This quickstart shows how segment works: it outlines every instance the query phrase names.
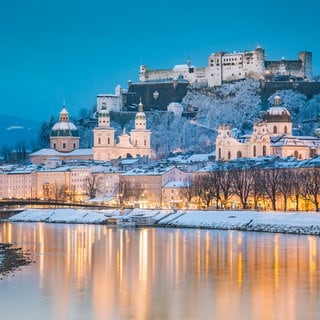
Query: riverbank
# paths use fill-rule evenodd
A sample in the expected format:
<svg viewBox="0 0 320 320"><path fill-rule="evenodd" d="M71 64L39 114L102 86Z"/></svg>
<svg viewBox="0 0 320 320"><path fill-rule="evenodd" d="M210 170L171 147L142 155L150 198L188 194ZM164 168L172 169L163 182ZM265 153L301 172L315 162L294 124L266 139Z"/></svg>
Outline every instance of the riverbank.
<svg viewBox="0 0 320 320"><path fill-rule="evenodd" d="M12 244L2 243L0 243L0 280L2 280L4 276L11 274L17 269L23 266L25 266L31 263L31 260L29 256L23 252L21 248L14 247Z"/></svg>
<svg viewBox="0 0 320 320"><path fill-rule="evenodd" d="M66 223L82 223L107 224L110 217L122 215L137 220L144 218L148 218L149 226L162 227L195 228L233 230L283 233L287 233L320 236L320 213L312 212L276 212L254 211L249 210L245 211L230 210L212 211L190 210L191 211L181 210L174 211L170 210L156 210L136 209L120 211L118 209L106 210L92 210L60 209L29 209L15 215L7 220L12 221L37 222Z"/></svg>

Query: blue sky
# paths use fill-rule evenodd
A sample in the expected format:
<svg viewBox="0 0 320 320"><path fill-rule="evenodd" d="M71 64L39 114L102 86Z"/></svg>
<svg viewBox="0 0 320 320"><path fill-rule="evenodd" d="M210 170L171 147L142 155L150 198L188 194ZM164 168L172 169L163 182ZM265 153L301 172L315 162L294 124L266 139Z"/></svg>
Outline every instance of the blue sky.
<svg viewBox="0 0 320 320"><path fill-rule="evenodd" d="M31 119L48 120L51 115L58 116L64 100L71 116L77 116L81 107L90 108L95 104L96 95L102 93L113 93L117 83L126 89L128 79L138 81L139 64L145 64L152 68L171 68L176 64L183 64L189 56L194 66L205 66L210 53L220 51L234 51L253 50L258 44L265 48L268 60L279 59L283 56L287 59L297 59L298 51L307 50L313 52L313 67L315 76L320 74L320 41L318 24L320 4L314 0L306 0L302 2L274 0L264 2L254 1L217 1L213 0L185 1L161 0L162 1L67 0L43 1L37 0L2 0L0 4L0 116L6 114L20 116Z"/></svg>

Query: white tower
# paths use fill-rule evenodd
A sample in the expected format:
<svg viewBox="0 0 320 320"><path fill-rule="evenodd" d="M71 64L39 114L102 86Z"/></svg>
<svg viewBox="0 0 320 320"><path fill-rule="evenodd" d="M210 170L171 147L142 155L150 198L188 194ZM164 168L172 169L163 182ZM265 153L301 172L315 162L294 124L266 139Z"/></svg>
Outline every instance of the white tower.
<svg viewBox="0 0 320 320"><path fill-rule="evenodd" d="M146 114L143 111L143 105L140 98L140 102L138 107L138 111L135 117L135 129L132 130L130 135L132 144L135 148L139 149L139 153L140 155L149 156L151 155L151 132L147 128Z"/></svg>
<svg viewBox="0 0 320 320"><path fill-rule="evenodd" d="M101 110L99 111L98 126L93 129L94 139L94 144L93 148L94 160L107 160L112 159L112 155L115 144L115 129L110 126L110 117L109 113L106 109L106 106L102 106Z"/></svg>

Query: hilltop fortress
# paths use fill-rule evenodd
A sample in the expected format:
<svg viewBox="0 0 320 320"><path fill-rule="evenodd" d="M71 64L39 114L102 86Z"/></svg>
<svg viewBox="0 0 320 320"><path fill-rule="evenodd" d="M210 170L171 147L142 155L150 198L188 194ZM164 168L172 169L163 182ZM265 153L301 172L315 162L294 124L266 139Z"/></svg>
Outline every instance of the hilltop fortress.
<svg viewBox="0 0 320 320"><path fill-rule="evenodd" d="M312 64L312 52L303 51L298 53L298 60L286 60L284 57L277 61L270 61L266 60L265 50L258 45L253 51L248 51L228 53L224 52L212 53L208 58L208 64L204 67L197 67L191 64L191 60L187 60L186 64L177 65L170 69L157 69L151 70L145 65L140 66L139 73L139 81L133 82L129 80L127 90L117 86L114 94L99 94L97 97L97 110L99 111L102 105L106 105L106 110L118 112L123 111L137 111L139 102L141 97L143 102L145 111L156 110L167 111L170 103L174 103L181 102L184 97L187 93L189 85L214 87L222 85L225 82L229 82L251 78L261 81L263 105L267 103L266 100L270 95L278 90L285 89L294 89L300 91L308 96L312 96L320 91L319 83L311 81L313 77ZM189 110L183 110L186 116Z"/></svg>
<svg viewBox="0 0 320 320"><path fill-rule="evenodd" d="M185 65L177 65L172 69L149 70L147 66L140 66L139 80L142 82L150 81L154 81L166 79L182 79L186 80L191 84L204 84L210 87L219 86L224 82L239 80L247 78L253 78L257 80L277 77L281 77L288 80L306 80L310 81L312 78L312 53L304 51L298 54L298 60L287 60L283 58L279 61L266 61L265 52L259 45L252 51L236 52L230 53L220 52L211 54L208 58L208 65L205 67L198 67L192 66L189 59Z"/></svg>

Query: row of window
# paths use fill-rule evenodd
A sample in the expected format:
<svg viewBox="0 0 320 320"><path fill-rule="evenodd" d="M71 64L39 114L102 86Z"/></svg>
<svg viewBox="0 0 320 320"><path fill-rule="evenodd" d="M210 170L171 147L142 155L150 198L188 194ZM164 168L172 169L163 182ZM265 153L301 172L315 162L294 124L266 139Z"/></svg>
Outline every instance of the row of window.
<svg viewBox="0 0 320 320"><path fill-rule="evenodd" d="M65 147L67 147L65 142L63 143L62 144L62 148L65 149L67 148ZM76 149L76 145L77 144L73 143L73 149ZM56 149L57 148L56 143L54 143L53 148Z"/></svg>
<svg viewBox="0 0 320 320"><path fill-rule="evenodd" d="M267 154L267 148L264 144L262 147L262 156L266 156ZM256 146L253 146L253 157L256 157L257 155L257 151ZM218 159L220 159L222 158L221 153L221 148L219 148L218 151ZM242 158L242 153L241 151L237 151L237 158ZM231 151L228 151L227 155L227 159L230 160L231 158Z"/></svg>

